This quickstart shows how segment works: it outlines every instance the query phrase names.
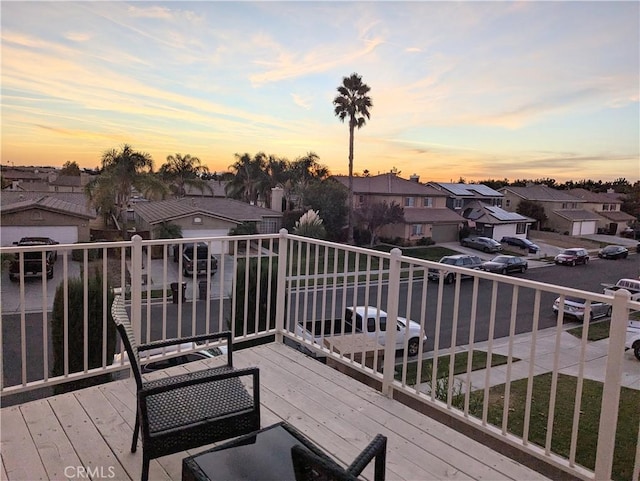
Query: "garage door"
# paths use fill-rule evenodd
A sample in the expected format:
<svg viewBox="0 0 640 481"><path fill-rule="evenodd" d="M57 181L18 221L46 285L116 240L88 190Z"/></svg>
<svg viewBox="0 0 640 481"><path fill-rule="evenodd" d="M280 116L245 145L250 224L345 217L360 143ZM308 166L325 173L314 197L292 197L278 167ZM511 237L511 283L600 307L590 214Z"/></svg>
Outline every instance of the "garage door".
<svg viewBox="0 0 640 481"><path fill-rule="evenodd" d="M78 240L78 231L76 226L3 226L0 230L1 246L9 246L14 244L12 243L18 241L23 237L48 237L62 244L76 243Z"/></svg>
<svg viewBox="0 0 640 481"><path fill-rule="evenodd" d="M593 234L596 233L596 222L594 221L583 221L581 225L581 229L580 234L585 235Z"/></svg>
<svg viewBox="0 0 640 481"><path fill-rule="evenodd" d="M213 229L205 230L192 229L188 230L183 230L182 233L183 238L215 237L226 236L228 235L228 229ZM211 242L211 249L212 253L217 254L222 253L222 242Z"/></svg>
<svg viewBox="0 0 640 481"><path fill-rule="evenodd" d="M437 243L446 242L454 242L458 240L458 227L457 223L452 225L432 225L432 240Z"/></svg>

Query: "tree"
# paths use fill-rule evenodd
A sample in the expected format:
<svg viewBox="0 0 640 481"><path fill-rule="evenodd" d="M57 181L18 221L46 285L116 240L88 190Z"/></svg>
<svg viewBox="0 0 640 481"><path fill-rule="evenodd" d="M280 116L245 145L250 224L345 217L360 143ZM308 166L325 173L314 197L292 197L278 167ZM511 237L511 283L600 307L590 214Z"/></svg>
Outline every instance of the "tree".
<svg viewBox="0 0 640 481"><path fill-rule="evenodd" d="M538 202L529 200L521 200L516 208L516 212L522 215L530 217L537 220L538 228L539 230L547 220L547 216L545 212L542 204Z"/></svg>
<svg viewBox="0 0 640 481"><path fill-rule="evenodd" d="M154 230L154 239L166 239L183 238L182 229L179 225L168 222L161 222Z"/></svg>
<svg viewBox="0 0 640 481"><path fill-rule="evenodd" d="M388 204L388 202L365 204L362 208L358 210L357 215L360 220L371 234L370 245L373 246L377 239L380 229L386 225L404 222L404 210L400 205L395 202Z"/></svg>
<svg viewBox="0 0 640 481"><path fill-rule="evenodd" d="M189 153L183 156L178 153L176 154L167 156L167 162L160 167L159 172L160 177L167 183L176 197L184 197L186 193L185 187L189 186L199 190L202 194L206 190L213 194L213 191L208 182L202 178L202 175L208 173L208 167L202 165L199 157L192 157Z"/></svg>
<svg viewBox="0 0 640 481"><path fill-rule="evenodd" d="M264 199L266 190L269 189L269 178L266 173L267 167L267 156L261 152L251 158L250 154L246 153L242 155L235 153L236 162L229 167L234 175L233 179L229 181L225 188L226 195L231 198L237 199L247 203L256 204L260 198Z"/></svg>
<svg viewBox="0 0 640 481"><path fill-rule="evenodd" d="M124 144L120 150L113 149L105 152L102 157L102 165L101 172L85 186L85 191L97 211L107 218L112 214L121 222L122 236L125 240L127 227L125 213L130 203L133 188L147 197L163 197L170 191L165 183L153 174L153 161L150 155L146 153L134 151L130 145Z"/></svg>
<svg viewBox="0 0 640 481"><path fill-rule="evenodd" d="M347 210L346 201L348 193L343 184L331 178L323 180L314 180L310 182L304 192L303 202L305 207L319 212L323 220L327 234L328 239L333 240L344 240L342 235L347 215Z"/></svg>
<svg viewBox="0 0 640 481"><path fill-rule="evenodd" d="M60 171L60 175L67 176L75 176L80 177L81 173L79 165L74 161L66 161Z"/></svg>
<svg viewBox="0 0 640 481"><path fill-rule="evenodd" d="M348 118L349 126L349 173L348 226L347 242L353 244L353 168L354 134L355 128L362 128L370 117L369 109L373 107L371 98L367 95L371 88L362 82L362 78L358 74L354 73L349 77L344 77L342 84L337 89L339 95L332 101L335 107L334 112L337 117L343 122Z"/></svg>

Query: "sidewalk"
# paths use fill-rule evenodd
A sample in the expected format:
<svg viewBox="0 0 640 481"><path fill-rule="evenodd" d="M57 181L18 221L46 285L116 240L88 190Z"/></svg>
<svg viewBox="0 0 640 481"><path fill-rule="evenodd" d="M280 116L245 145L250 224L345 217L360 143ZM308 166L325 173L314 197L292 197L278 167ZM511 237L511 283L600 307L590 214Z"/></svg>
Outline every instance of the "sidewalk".
<svg viewBox="0 0 640 481"><path fill-rule="evenodd" d="M512 348L512 357L520 360L511 362L510 381L528 378L531 368L534 376L552 371L555 363L556 327L538 331L534 357L531 356L532 333L526 333L515 336ZM607 355L609 338L587 343L585 348L583 370L584 378L603 382L606 375ZM581 365L581 340L563 330L560 336L560 351L558 357L559 372L566 375L577 376ZM636 360L631 351L626 351L622 363L622 385L629 388L640 390L640 363ZM488 381L490 386L504 384L507 378L508 364L491 368ZM487 381L487 369L472 371L470 375L472 390L484 389ZM493 341L492 353L507 356L509 353L509 338L501 338ZM488 351L488 342L474 343L473 350ZM467 374L455 376L462 383L463 389L467 382ZM424 392L429 392L429 384L423 383L419 389ZM467 351L470 346L459 346L456 351Z"/></svg>

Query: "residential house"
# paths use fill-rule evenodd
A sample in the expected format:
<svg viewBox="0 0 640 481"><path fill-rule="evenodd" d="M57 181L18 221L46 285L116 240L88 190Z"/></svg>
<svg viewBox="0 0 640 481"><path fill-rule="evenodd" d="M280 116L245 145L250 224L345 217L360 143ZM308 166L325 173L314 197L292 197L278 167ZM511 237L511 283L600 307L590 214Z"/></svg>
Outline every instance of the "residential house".
<svg viewBox="0 0 640 481"><path fill-rule="evenodd" d="M584 209L594 212L600 216L597 226L598 231L613 235L619 234L635 220L633 216L620 210L623 202L617 193L612 192L602 193L591 192L585 189L578 188L567 190L570 194L585 201L584 205Z"/></svg>
<svg viewBox="0 0 640 481"><path fill-rule="evenodd" d="M388 173L375 176L359 177L353 177L354 191L354 208L357 209L368 204L385 202L390 203L395 202L404 208L404 216L405 222L401 225L389 225L381 229L380 235L384 237L402 237L405 241L415 243L424 238L430 238L436 242L449 242L458 240L458 232L464 220L460 215L446 207L447 194L427 185L420 183L418 176L412 176L411 180L404 179L392 173ZM347 176L333 176L337 180L347 187L349 181Z"/></svg>
<svg viewBox="0 0 640 481"><path fill-rule="evenodd" d="M547 217L546 222L540 227L552 229L557 232L575 236L593 234L597 232L597 226L600 216L585 208L585 200L578 198L565 191L554 189L544 185L532 185L524 187L517 187L507 186L498 190L504 195L503 208L508 211L516 212L520 202L524 200L536 202L542 206Z"/></svg>
<svg viewBox="0 0 640 481"><path fill-rule="evenodd" d="M489 187L481 184L447 183L431 182L427 184L447 194L446 203L447 207L457 212L461 212L471 203L480 201L487 205L493 206L502 207L503 194Z"/></svg>
<svg viewBox="0 0 640 481"><path fill-rule="evenodd" d="M528 233L529 227L537 221L533 219L515 212L510 212L494 205L490 205L480 201L476 200L467 203L466 206L462 212L462 216L467 220L469 227L475 229L476 234L495 239L499 241L505 236L526 238Z"/></svg>
<svg viewBox="0 0 640 481"><path fill-rule="evenodd" d="M212 197L192 197L159 201L153 201L134 203L133 208L136 230L140 232L149 232L149 238L155 238L154 230L163 223L171 223L181 227L183 238L209 237L227 236L232 228L244 223L255 223L258 233L267 234L277 233L282 226L282 213L277 211L251 205L246 203L231 199ZM215 249L220 250L222 245L218 244Z"/></svg>
<svg viewBox="0 0 640 481"><path fill-rule="evenodd" d="M73 194L69 193L63 196L39 192L3 192L0 201L0 223L3 227L0 231L1 246L7 246L23 237L30 236L49 237L61 243L87 242L91 240L90 231L91 223L96 217L95 211L87 205L84 194Z"/></svg>

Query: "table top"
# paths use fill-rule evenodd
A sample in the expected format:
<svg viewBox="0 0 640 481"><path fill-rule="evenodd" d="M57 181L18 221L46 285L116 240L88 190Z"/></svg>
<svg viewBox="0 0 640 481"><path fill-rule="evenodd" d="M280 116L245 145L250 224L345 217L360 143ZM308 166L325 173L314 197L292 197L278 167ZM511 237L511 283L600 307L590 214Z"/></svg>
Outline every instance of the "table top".
<svg viewBox="0 0 640 481"><path fill-rule="evenodd" d="M183 481L253 481L257 480L266 481L296 481L291 458L291 447L297 444L316 452L320 450L296 429L284 422L282 422L263 429L255 433L243 436L234 440L183 460L182 477Z"/></svg>

